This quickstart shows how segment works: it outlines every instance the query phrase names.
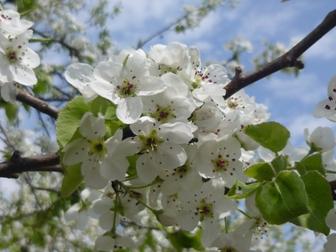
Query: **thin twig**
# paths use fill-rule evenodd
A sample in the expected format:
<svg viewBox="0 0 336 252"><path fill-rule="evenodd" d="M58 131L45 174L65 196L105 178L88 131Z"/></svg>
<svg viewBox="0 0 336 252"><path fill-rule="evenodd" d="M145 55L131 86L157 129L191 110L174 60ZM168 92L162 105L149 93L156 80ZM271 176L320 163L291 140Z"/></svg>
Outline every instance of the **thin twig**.
<svg viewBox="0 0 336 252"><path fill-rule="evenodd" d="M245 76L241 73L239 77L234 79L229 83L225 87L226 91L226 95L223 97L226 99L230 97L237 92L243 88L280 70L289 67L295 67L301 70L304 66L303 63L299 59L300 56L320 39L331 30L336 26L336 10L334 10L329 13L321 23L311 32L286 53L270 62L257 71L252 73Z"/></svg>
<svg viewBox="0 0 336 252"><path fill-rule="evenodd" d="M50 134L47 126L45 121L44 120L40 111L37 111L37 115L41 124L41 125L45 132L48 137L50 138Z"/></svg>
<svg viewBox="0 0 336 252"><path fill-rule="evenodd" d="M60 45L66 49L67 49L70 55L70 56L74 56L78 58L80 60L84 59L83 58L79 50L76 48L70 45L66 42L65 43L65 38L59 39L51 38L46 34L33 28L33 32L38 35L42 37L42 38L46 38L50 39L51 44L52 43L56 43Z"/></svg>
<svg viewBox="0 0 336 252"><path fill-rule="evenodd" d="M164 33L169 30L174 26L181 22L183 20L188 17L188 14L185 14L178 18L174 21L163 27L157 31L150 35L146 38L142 40L140 39L137 44L136 49L140 49L141 48L146 44L155 38L160 36Z"/></svg>

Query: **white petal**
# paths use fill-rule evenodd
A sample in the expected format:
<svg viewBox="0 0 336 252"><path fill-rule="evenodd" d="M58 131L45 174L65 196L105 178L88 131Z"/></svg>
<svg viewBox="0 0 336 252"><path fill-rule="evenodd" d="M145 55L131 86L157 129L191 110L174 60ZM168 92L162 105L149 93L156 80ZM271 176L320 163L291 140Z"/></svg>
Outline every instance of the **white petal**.
<svg viewBox="0 0 336 252"><path fill-rule="evenodd" d="M117 83L116 83L120 74L122 67L122 65L118 63L115 63L110 61L106 61L104 62L100 62L96 67L94 70L94 74L95 76L104 80L112 84L113 85L117 85Z"/></svg>
<svg viewBox="0 0 336 252"><path fill-rule="evenodd" d="M13 64L15 65L10 65L9 68L12 73L13 77L13 80L23 85L30 86L32 86L37 83L37 79L33 70L30 68L24 65L20 64Z"/></svg>
<svg viewBox="0 0 336 252"><path fill-rule="evenodd" d="M7 102L14 103L16 100L16 88L13 83L5 83L1 86L0 87L1 91L1 95L2 99L6 101Z"/></svg>
<svg viewBox="0 0 336 252"><path fill-rule="evenodd" d="M95 96L95 93L89 85L91 82L95 81L95 79L93 75L93 69L90 65L82 63L75 63L67 67L67 68L64 74L64 76L68 82L87 98L91 98Z"/></svg>
<svg viewBox="0 0 336 252"><path fill-rule="evenodd" d="M101 198L103 199L96 200L93 205L92 208L95 213L101 215L104 213L109 211L113 206L113 199L109 198Z"/></svg>
<svg viewBox="0 0 336 252"><path fill-rule="evenodd" d="M180 146L175 144L169 143L162 143L159 147L157 153L155 156L156 165L162 169L173 169L181 166L185 164L187 157L185 150Z"/></svg>
<svg viewBox="0 0 336 252"><path fill-rule="evenodd" d="M83 161L82 165L81 166L81 172L84 178L84 179L86 186L95 189L100 189L106 186L108 180L107 178L103 178L100 173L100 165L98 162L98 160L94 160L94 157L91 157L87 160Z"/></svg>
<svg viewBox="0 0 336 252"><path fill-rule="evenodd" d="M330 81L328 87L328 96L333 98L334 102L336 99L336 76L334 76Z"/></svg>
<svg viewBox="0 0 336 252"><path fill-rule="evenodd" d="M334 208L330 210L327 215L326 219L326 223L331 229L336 230L336 209Z"/></svg>
<svg viewBox="0 0 336 252"><path fill-rule="evenodd" d="M331 128L327 127L317 127L312 133L310 137L310 142L315 144L318 147L323 149L323 151L327 151L332 149L335 145L335 137L333 132Z"/></svg>
<svg viewBox="0 0 336 252"><path fill-rule="evenodd" d="M173 123L168 123L160 125L160 127L159 134L167 141L179 144L184 144L189 142L193 137L193 127L185 123L177 122Z"/></svg>
<svg viewBox="0 0 336 252"><path fill-rule="evenodd" d="M117 147L115 154L115 155L124 156L131 156L137 153L141 150L142 144L138 141L134 139L130 138L126 138L128 139L123 140Z"/></svg>
<svg viewBox="0 0 336 252"><path fill-rule="evenodd" d="M188 212L181 215L177 216L177 221L181 229L188 231L192 231L197 225L199 221L198 215L197 217L193 212Z"/></svg>
<svg viewBox="0 0 336 252"><path fill-rule="evenodd" d="M117 104L116 114L119 120L126 124L131 124L137 121L140 117L143 111L143 105L140 97L127 97L129 98L122 99L118 105Z"/></svg>
<svg viewBox="0 0 336 252"><path fill-rule="evenodd" d="M63 163L66 165L73 165L83 161L86 157L88 152L89 147L89 143L84 139L77 139L73 141L65 146L64 151Z"/></svg>
<svg viewBox="0 0 336 252"><path fill-rule="evenodd" d="M100 170L102 177L109 180L117 180L121 181L124 180L128 166L129 166L128 160L125 158L115 156L111 156L103 160Z"/></svg>
<svg viewBox="0 0 336 252"><path fill-rule="evenodd" d="M110 230L112 228L114 219L114 213L111 211L107 211L109 212L106 212L100 216L99 221L99 226L106 230Z"/></svg>
<svg viewBox="0 0 336 252"><path fill-rule="evenodd" d="M148 96L157 94L163 92L166 88L163 83L161 79L157 77L153 77L152 76L148 77L142 78L139 83L138 88L139 89L136 93L140 96Z"/></svg>
<svg viewBox="0 0 336 252"><path fill-rule="evenodd" d="M152 160L153 160L152 154L151 153L149 154L144 154L140 156L137 160L136 165L137 174L141 181L142 181L145 183L149 183L153 181L156 177L158 174L158 170Z"/></svg>
<svg viewBox="0 0 336 252"><path fill-rule="evenodd" d="M29 48L26 48L24 56L22 58L22 64L23 64L30 68L35 68L40 65L40 58L38 54L36 52Z"/></svg>
<svg viewBox="0 0 336 252"><path fill-rule="evenodd" d="M205 219L202 223L202 230L203 228L201 239L203 245L207 247L208 247L214 242L221 230L220 229L219 221L214 219Z"/></svg>
<svg viewBox="0 0 336 252"><path fill-rule="evenodd" d="M316 106L314 113L313 113L315 117L327 117L327 118L336 114L336 103L334 102L330 102L329 100L325 100L321 102Z"/></svg>
<svg viewBox="0 0 336 252"><path fill-rule="evenodd" d="M336 233L332 233L334 234L331 234L327 237L327 241L324 245L324 251L322 252L335 252L336 244Z"/></svg>
<svg viewBox="0 0 336 252"><path fill-rule="evenodd" d="M156 121L152 118L147 116L145 116L138 119L134 124L130 125L130 127L132 131L135 135L139 135L141 134L148 135L155 126Z"/></svg>
<svg viewBox="0 0 336 252"><path fill-rule="evenodd" d="M115 151L120 143L121 143L122 139L122 135L123 135L122 129L118 129L114 134L113 136L106 140L105 144L107 148L108 153L112 153L115 152Z"/></svg>
<svg viewBox="0 0 336 252"><path fill-rule="evenodd" d="M89 140L96 140L102 138L105 134L106 131L105 126L105 121L103 118L99 117L95 117L92 113L88 112L86 113L85 113L81 120L80 126L79 130L82 136Z"/></svg>
<svg viewBox="0 0 336 252"><path fill-rule="evenodd" d="M172 73L169 73L162 75L161 78L166 86L168 87L167 92L172 96L181 96L185 97L187 96L189 92L189 88L188 87L185 83L178 75Z"/></svg>
<svg viewBox="0 0 336 252"><path fill-rule="evenodd" d="M97 238L95 242L95 251L112 251L114 247L115 243L115 241L112 237L108 236L101 236Z"/></svg>
<svg viewBox="0 0 336 252"><path fill-rule="evenodd" d="M4 83L10 82L13 81L13 75L11 71L10 70L7 59L5 57L1 52L0 55L0 81ZM1 37L0 40L1 42Z"/></svg>
<svg viewBox="0 0 336 252"><path fill-rule="evenodd" d="M223 65L217 64L212 64L207 67L205 72L209 76L208 80L210 80L215 84L227 84L229 81L227 70Z"/></svg>

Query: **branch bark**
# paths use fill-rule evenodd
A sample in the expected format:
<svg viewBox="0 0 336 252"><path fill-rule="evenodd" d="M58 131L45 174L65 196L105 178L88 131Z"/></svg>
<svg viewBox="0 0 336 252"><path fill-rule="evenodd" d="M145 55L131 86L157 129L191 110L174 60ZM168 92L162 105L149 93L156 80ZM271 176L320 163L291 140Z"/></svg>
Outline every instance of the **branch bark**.
<svg viewBox="0 0 336 252"><path fill-rule="evenodd" d="M46 114L55 119L57 119L58 114L58 110L55 108L51 106L46 102L42 100L37 98L30 94L26 92L21 90L17 90L16 99L28 105L45 114Z"/></svg>
<svg viewBox="0 0 336 252"><path fill-rule="evenodd" d="M235 71L240 73L238 75L236 74L232 81L227 84L225 88L227 92L223 99L227 99L237 92L243 88L280 70L289 67L295 67L301 70L304 66L303 63L299 59L300 56L320 39L326 34L333 29L336 25L336 10L334 10L329 13L319 25L311 32L286 53L265 65L259 70L245 76L239 71Z"/></svg>
<svg viewBox="0 0 336 252"><path fill-rule="evenodd" d="M30 157L22 157L15 151L12 157L9 161L0 163L0 177L13 178L17 178L19 173L28 172L42 171L47 172L58 172L62 173L63 169L60 163L60 158L58 154L53 154L45 155Z"/></svg>

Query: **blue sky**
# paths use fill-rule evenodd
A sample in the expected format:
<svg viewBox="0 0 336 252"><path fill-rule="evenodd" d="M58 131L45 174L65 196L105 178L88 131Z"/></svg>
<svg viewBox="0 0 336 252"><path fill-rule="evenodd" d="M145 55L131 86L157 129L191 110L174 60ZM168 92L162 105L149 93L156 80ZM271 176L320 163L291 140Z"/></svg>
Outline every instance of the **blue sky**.
<svg viewBox="0 0 336 252"><path fill-rule="evenodd" d="M145 49L156 43L167 43L173 41L178 41L201 48L202 61L222 61L231 56L224 49L224 44L233 38L240 37L250 40L254 48L254 52L245 54L242 61L247 71L252 70L251 58L262 51L265 40L272 42L280 42L287 46L289 46L312 30L324 17L330 11L336 7L335 0L314 1L310 0L291 0L283 3L279 0L243 0L234 8L230 8L226 5L222 6L205 18L199 27L182 34L177 34L173 32L169 32L162 36L151 41ZM276 73L271 78L259 81L246 89L248 93L255 96L258 102L268 105L273 119L289 127L293 136L293 142L298 144L302 143L303 129L306 127L312 129L319 125L328 126L334 126L328 120L313 118L312 113L316 104L326 97L326 89L329 81L336 72L335 66L336 54L336 29L328 34L308 51L304 56L305 66L298 78L280 73ZM182 4L196 4L200 1L160 0L122 0L122 13L110 23L108 27L114 42L119 48L127 48L135 46L138 39L146 37L177 18L183 13Z"/></svg>

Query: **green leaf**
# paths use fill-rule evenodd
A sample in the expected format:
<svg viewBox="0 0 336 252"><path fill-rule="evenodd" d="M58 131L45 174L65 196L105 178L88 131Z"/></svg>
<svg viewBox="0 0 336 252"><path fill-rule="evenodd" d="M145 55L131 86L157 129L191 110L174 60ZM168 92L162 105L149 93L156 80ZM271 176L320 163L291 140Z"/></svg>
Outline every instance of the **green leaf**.
<svg viewBox="0 0 336 252"><path fill-rule="evenodd" d="M246 198L256 191L260 185L260 183L256 183L248 184L248 185L242 182L238 181L231 187L231 188L227 194L231 199L241 199Z"/></svg>
<svg viewBox="0 0 336 252"><path fill-rule="evenodd" d="M265 220L271 224L281 224L291 220L292 219L308 212L308 200L304 184L302 180L296 172L292 171L282 171L278 175L273 182L268 182L259 187L256 194L256 204L258 208L262 214Z"/></svg>
<svg viewBox="0 0 336 252"><path fill-rule="evenodd" d="M168 238L174 247L177 251L183 251L183 249L188 248L192 248L198 250L202 250L202 248L203 248L200 240L200 236L196 234L197 235L194 235L188 232L180 230L172 233L168 233Z"/></svg>
<svg viewBox="0 0 336 252"><path fill-rule="evenodd" d="M56 124L56 130L58 143L63 147L71 140L77 129L79 127L82 116L89 110L89 106L81 95L71 100L59 114Z"/></svg>
<svg viewBox="0 0 336 252"><path fill-rule="evenodd" d="M116 109L115 105L108 100L104 98L100 97L98 97L91 101L89 105L90 106L90 110L96 117L100 114L104 116L105 120L105 124L107 129L107 134L110 136L114 134L116 130L122 127L123 126L122 122L117 119L116 114Z"/></svg>
<svg viewBox="0 0 336 252"><path fill-rule="evenodd" d="M18 106L14 104L4 102L3 105L4 110L5 108L5 112L7 119L10 121L8 122L14 123L16 121L18 112Z"/></svg>
<svg viewBox="0 0 336 252"><path fill-rule="evenodd" d="M314 231L324 233L322 234L328 235L330 230L329 229L325 222L325 219L329 211L329 210L333 208L333 200L330 186L327 180L317 171L309 171L302 177L307 193L308 197L308 201L309 213L299 216L293 223L310 229Z"/></svg>
<svg viewBox="0 0 336 252"><path fill-rule="evenodd" d="M81 170L80 165L79 163L78 165L66 167L64 174L64 176L61 188L61 196L64 197L68 197L79 187L83 180L83 178L81 174Z"/></svg>
<svg viewBox="0 0 336 252"><path fill-rule="evenodd" d="M36 0L16 0L16 3L18 11L21 15L23 15L30 11L34 8L36 7Z"/></svg>
<svg viewBox="0 0 336 252"><path fill-rule="evenodd" d="M312 153L311 155L307 156L301 160L302 161L296 163L296 168L299 172L299 173L303 175L307 172L312 171L317 171L323 175L325 175L325 170L323 165L321 153Z"/></svg>
<svg viewBox="0 0 336 252"><path fill-rule="evenodd" d="M44 94L50 91L51 83L51 79L49 75L47 73L40 69L39 69L35 71L37 76L38 81L36 85L33 86L33 92L36 94Z"/></svg>
<svg viewBox="0 0 336 252"><path fill-rule="evenodd" d="M265 122L267 123L263 123L256 125L249 125L244 129L245 133L257 142L264 147L273 151L273 152L277 152L282 150L286 145L290 135L289 131L283 126L280 124L276 122Z"/></svg>
<svg viewBox="0 0 336 252"><path fill-rule="evenodd" d="M244 172L246 176L253 178L259 181L270 181L275 175L274 171L273 171L271 166L267 163L257 163L247 168Z"/></svg>
<svg viewBox="0 0 336 252"><path fill-rule="evenodd" d="M114 104L108 100L104 98L98 96L98 97L91 101L89 105L90 107L90 111L96 116L98 116L100 114L104 116L106 120L116 120L115 110L116 108Z"/></svg>
<svg viewBox="0 0 336 252"><path fill-rule="evenodd" d="M288 158L287 156L283 156L281 155L276 157L272 160L271 164L275 172L278 173L282 171L282 170L286 170L288 166Z"/></svg>

